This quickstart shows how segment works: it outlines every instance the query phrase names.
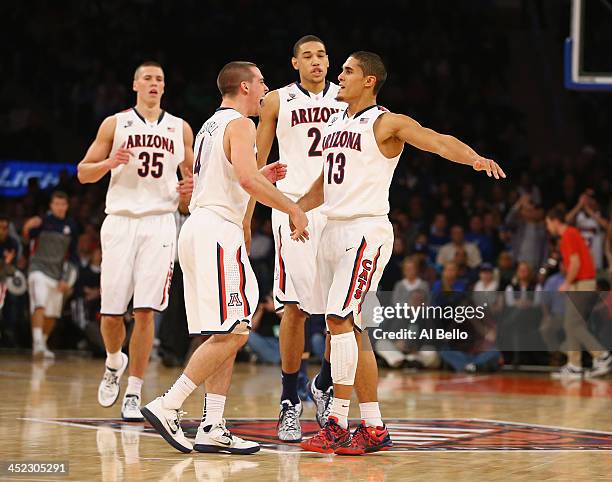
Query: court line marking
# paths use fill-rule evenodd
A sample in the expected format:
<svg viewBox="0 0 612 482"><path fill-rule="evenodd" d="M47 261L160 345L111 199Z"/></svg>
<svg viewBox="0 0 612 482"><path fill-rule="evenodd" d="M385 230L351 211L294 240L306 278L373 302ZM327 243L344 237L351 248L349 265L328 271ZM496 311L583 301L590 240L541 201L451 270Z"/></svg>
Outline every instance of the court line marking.
<svg viewBox="0 0 612 482"><path fill-rule="evenodd" d="M569 431L588 432L593 433L612 436L612 432L609 432L596 430L580 428L576 428L560 426L539 424L523 422L515 422L498 420L475 418L467 419L465 420L493 423L500 423L512 425L518 425L534 427Z"/></svg>
<svg viewBox="0 0 612 482"><path fill-rule="evenodd" d="M65 426L79 428L98 430L102 427L57 420L52 420L29 417L20 417L18 419L27 421ZM143 431L133 430L125 430L126 431L130 431L142 436L152 437L158 439L161 437L158 433L148 433ZM260 451L263 451L273 453L279 453L279 451L262 446L261 447ZM105 428L121 434L124 430L107 426L103 426ZM114 420L116 419L91 418L88 420ZM152 459L155 460L176 460L174 459ZM292 453L292 451L288 451L287 453Z"/></svg>
<svg viewBox="0 0 612 482"><path fill-rule="evenodd" d="M471 383L489 379L494 378L491 376L467 376L469 377L457 378L452 378L439 380L435 381L437 385L444 384L454 384Z"/></svg>
<svg viewBox="0 0 612 482"><path fill-rule="evenodd" d="M60 375L49 375L45 373L41 381L47 381L61 383L72 383L78 380L80 385L96 385L100 382L87 381L87 379L76 379L72 377ZM32 379L32 375L31 371L27 372L10 371L4 370L0 370L0 375L15 378Z"/></svg>
<svg viewBox="0 0 612 482"><path fill-rule="evenodd" d="M437 450L433 449L427 452L454 453L531 453L535 452L540 453L550 453L601 452L610 453L611 449L590 449L586 450L574 449L510 449L506 448L492 449L466 448L460 449L449 449ZM612 435L611 431L609 432L563 427L547 425L474 418L465 419L449 418L412 418L408 420L441 420L464 421L471 421L524 426L528 426L570 431L587 432L606 435ZM18 417L19 420L59 425L96 430L101 427L62 421L63 420L71 420L66 418L60 419L44 419L29 417ZM297 446L291 450L274 449L268 448L262 445L260 451L267 453L286 454L297 453L311 455L317 455L316 453L312 453L299 450ZM395 455L407 453L422 453L427 451L406 449L408 450L388 451L384 455ZM238 418L230 420L243 421L257 420L266 421L274 421L277 419L271 418ZM161 437L156 433L150 433L134 430L133 432L139 435L158 438ZM123 433L122 429L105 426L106 428L118 433ZM110 418L88 418L88 420L117 420ZM161 459L150 459L153 460L176 460L174 459ZM418 442L413 442L413 444L418 444Z"/></svg>

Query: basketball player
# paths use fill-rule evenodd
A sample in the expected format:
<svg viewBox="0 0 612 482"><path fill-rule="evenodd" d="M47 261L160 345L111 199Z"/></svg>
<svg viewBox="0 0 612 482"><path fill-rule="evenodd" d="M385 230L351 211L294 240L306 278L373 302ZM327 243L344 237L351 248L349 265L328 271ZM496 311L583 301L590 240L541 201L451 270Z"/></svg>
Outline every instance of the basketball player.
<svg viewBox="0 0 612 482"><path fill-rule="evenodd" d="M299 72L299 81L269 93L262 104L257 132L257 155L259 164L264 165L270 152L275 134L278 140L280 160L288 165L288 176L277 183L278 189L291 199L296 200L308 190L321 171L323 163L321 144L321 131L331 115L346 108L346 104L337 101L338 86L326 80L329 62L324 42L314 35L308 35L298 39L293 48L292 66ZM288 243L289 227L287 215L277 210L272 210L272 222L276 248L274 285L273 290L276 310L283 310L280 331L280 346L282 377L281 409L277 428L279 440L294 442L301 440L302 434L299 419L302 409L297 386L305 340L304 325L309 314L313 314L312 295L314 291L316 256L321 232L325 224L325 217L317 210L312 210L308 215L310 240L306 243ZM332 384L329 361L324 359L321 372L313 381L311 388L317 407L317 420L324 419L331 400Z"/></svg>
<svg viewBox="0 0 612 482"><path fill-rule="evenodd" d="M54 353L49 350L46 342L55 325L56 320L61 316L64 297L75 283L77 274L77 227L73 219L68 216L69 203L67 194L56 190L51 196L49 211L43 218L36 216L24 222L23 232L25 240L30 242L30 250L31 254L28 277L28 289L30 297L32 336L32 352L34 358L54 359Z"/></svg>
<svg viewBox="0 0 612 482"><path fill-rule="evenodd" d="M455 138L425 128L409 117L390 113L376 104L376 97L386 78L386 70L379 56L368 52L355 52L346 61L338 78L340 87L337 99L349 103L346 111L332 116L323 132L321 147L325 161L324 170L307 193L297 203L305 212L323 205L322 213L329 218L321 237L317 260L317 270L325 306L327 325L331 333L331 368L334 385L334 396L327 424L317 435L301 443L301 447L310 451L356 455L387 449L391 444L389 434L382 421L376 397L377 375L376 365L370 350L359 350L368 336L362 338L361 306L367 292L375 293L383 270L390 257L393 244L393 230L387 216L389 210L388 193L392 177L405 143L486 172L497 179L506 175L494 161L481 157L469 147ZM347 420L353 384L358 387L362 422L351 437ZM356 372L360 379L355 383Z"/></svg>
<svg viewBox="0 0 612 482"><path fill-rule="evenodd" d="M132 88L136 93L136 106L107 118L102 122L95 140L78 166L78 177L81 183L97 182L110 171L111 177L106 199L106 216L101 231L102 258L101 273L101 330L107 353L105 373L98 389L98 402L104 407L110 407L116 402L120 391L120 379L128 364L128 358L121 350L125 338L124 315L133 296L134 324L129 347L130 363L128 383L121 409L123 419L129 421L143 420L140 411L141 389L153 342L154 332L153 311L164 311L168 304L168 290L172 274L175 246L176 228L173 214L181 202L181 210L186 211L192 186L190 175L193 157L192 145L193 133L187 123L161 109L161 99L164 93L165 79L162 67L157 62L145 62L136 69ZM177 171L180 164L184 180L178 183Z"/></svg>
<svg viewBox="0 0 612 482"><path fill-rule="evenodd" d="M307 239L307 217L296 204L274 187L272 183L285 177L286 167L277 161L258 171L255 150L256 133L254 123L247 117L258 115L260 103L268 89L258 66L249 62L230 62L221 69L216 81L222 97L221 105L203 125L196 138L195 149L194 179L195 185L190 207L191 216L185 222L179 236L179 260L184 272L185 300L189 332L193 335L213 335L193 353L184 372L167 392L143 407L142 414L168 443L181 452L221 452L237 454L249 454L259 451L259 445L232 435L226 428L223 413L236 353L246 343L252 317L258 302L257 282L246 252L243 224L250 195L260 202L287 214L296 227L286 242ZM180 426L181 407L188 396L204 381L206 385L203 419L198 429L194 445L185 437Z"/></svg>

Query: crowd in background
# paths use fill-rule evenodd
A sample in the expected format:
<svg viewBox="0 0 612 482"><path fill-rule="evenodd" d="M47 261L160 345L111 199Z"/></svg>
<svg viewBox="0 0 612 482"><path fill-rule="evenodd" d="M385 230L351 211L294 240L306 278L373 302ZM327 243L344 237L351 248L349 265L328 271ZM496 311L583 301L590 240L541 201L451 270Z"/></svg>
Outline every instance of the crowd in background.
<svg viewBox="0 0 612 482"><path fill-rule="evenodd" d="M394 203L390 216L395 232L393 254L381 280L379 297L383 303L429 304L445 292L494 292L489 305L499 313L505 312L504 323L526 327L539 334L552 352L559 350L558 335L547 328L552 317L562 317L562 309L545 296L559 288L563 274L559 269L559 253L554 240L546 232L544 207L564 202L558 198L552 202L546 199L544 187L532 182L529 173L525 173L518 183L490 183L487 189L475 189L473 183L463 183L455 190L447 182L428 176L427 195L401 184L402 176L396 176L393 187L395 197L403 192L408 204L403 208ZM65 177L56 188L69 194L71 215L78 226L79 277L64 308L64 315L50 341L50 346L57 348L80 348L103 354L98 332L100 295L99 288L101 258L99 228L104 217L104 185L80 185L76 179ZM598 272L599 290L608 290L612 257L612 225L606 219L610 198L579 185L574 174L566 173L573 182L564 193L569 222L576 225L588 243ZM4 263L27 273L29 248L21 236L23 225L31 216L44 214L48 208L48 192L41 191L33 178L28 194L17 201L2 200L6 218L0 219L0 246L15 251L15 255ZM274 268L274 247L268 210L260 205L256 211L252 227L251 259L263 294L271 292ZM29 346L29 317L27 293L17 296L6 292L0 341L5 346ZM277 326L280 321L269 301L262 299L254 324L256 336L249 348L264 362L278 362ZM440 366L440 356L420 353L428 350L399 343L394 347L382 345L376 348L382 359L392 366ZM183 311L181 289L171 292L170 323L175 326L181 323L178 313ZM183 347L176 355L174 364L182 363L189 347L185 329L179 342ZM480 351L495 353L494 345L485 333ZM548 358L529 355L523 362L548 363ZM179 270L173 284L181 282ZM426 181L415 177L416 185ZM170 353L177 344L169 344Z"/></svg>
<svg viewBox="0 0 612 482"><path fill-rule="evenodd" d="M480 153L498 161L510 178L497 183L469 169L406 147L391 186L391 218L395 233L394 251L380 284L382 302L432 303L441 292L501 292L505 295L491 298L495 309L522 323L528 320L553 352L556 333L550 332L551 318L561 315L554 301L533 293L554 291L560 283L555 242L547 233L543 217L550 207L562 205L589 244L602 290L607 289L612 265L612 187L610 138L602 126L609 125L608 99L585 93L577 100L579 121L587 133L584 146L574 155L552 146L548 153L530 154L523 115L509 98L508 31L489 26L490 9L483 8L487 2L461 2L450 12L429 1L392 5L404 20L401 27L388 20L359 29L336 28L312 12L305 1L290 5L295 18L278 29L276 7L245 0L240 7L255 18L266 18L267 42L256 41L262 25L256 21L239 32L232 28L233 18L208 11L206 38L224 38L224 49L234 56L258 62L271 89L296 79L289 65L290 49L298 32L319 34L326 42L332 64L329 77L333 80L343 59L354 49L366 48L383 53L391 75L378 100L390 110L410 114L425 125L465 140ZM154 13L149 0L118 4L74 2L69 13L54 3L42 4L22 24L9 16L7 25L25 45L8 53L0 97L0 142L3 158L79 162L103 117L132 105L130 78L134 67L148 56L164 64L167 81L163 107L187 120L195 131L217 106L216 73L229 58L206 57L206 61L193 62L193 48L186 48L186 38L206 49L199 24L188 17L198 3L190 0L182 11L163 4ZM83 186L65 173L55 188L69 194L70 214L78 225L79 275L50 344L54 348L79 348L101 353L98 330L100 258L99 229L104 218L105 182ZM23 199L0 199L0 248L15 249L15 256L1 262L27 273L29 248L21 237L25 220L47 211L50 193L41 189L33 178ZM264 295L272 290L274 246L268 209L259 205L254 216L250 257ZM29 346L28 295L5 292L0 342L4 347ZM441 361L457 369L473 370L482 361L449 359L396 343L379 349L379 355L391 366L437 366ZM273 362L278 318L263 297L254 332L260 334L250 346L254 357ZM166 37L152 49L146 39L164 30L166 21L184 26L183 38ZM495 369L501 358L486 327L477 351L496 354L482 364ZM345 0L327 6L351 25L351 16L359 14ZM175 363L181 363L189 349L183 338ZM134 15L151 30L147 34L133 28ZM114 42L96 41L112 32ZM163 323L162 319L157 333L163 344ZM223 35L231 29L236 35Z"/></svg>

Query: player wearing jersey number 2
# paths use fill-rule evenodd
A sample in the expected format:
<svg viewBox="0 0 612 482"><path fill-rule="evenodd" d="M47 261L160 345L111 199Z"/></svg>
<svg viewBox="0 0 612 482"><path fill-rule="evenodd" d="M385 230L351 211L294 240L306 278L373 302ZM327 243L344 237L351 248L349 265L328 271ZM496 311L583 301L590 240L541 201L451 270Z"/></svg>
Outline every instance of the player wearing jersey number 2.
<svg viewBox="0 0 612 482"><path fill-rule="evenodd" d="M306 192L323 168L322 143L322 130L332 114L345 110L346 104L336 100L339 86L326 80L329 63L328 55L323 41L317 37L310 35L298 39L293 48L292 66L299 72L300 80L269 93L262 104L257 132L257 155L260 166L266 163L276 134L278 141L280 160L288 166L287 176L276 184L278 189L291 199L296 200ZM310 238L305 244L288 242L289 226L287 215L277 210L272 210L272 222L276 253L273 292L276 310L283 310L279 337L282 375L282 389L279 419L277 430L279 439L285 441L301 441L302 435L299 419L302 409L298 388L302 356L305 349L305 322L310 315L321 314L314 309L312 296L315 291L316 275L316 257L320 236L326 221L318 208L308 212ZM310 391L317 406L317 420L324 425L332 393L332 385L328 349L320 372L310 385Z"/></svg>

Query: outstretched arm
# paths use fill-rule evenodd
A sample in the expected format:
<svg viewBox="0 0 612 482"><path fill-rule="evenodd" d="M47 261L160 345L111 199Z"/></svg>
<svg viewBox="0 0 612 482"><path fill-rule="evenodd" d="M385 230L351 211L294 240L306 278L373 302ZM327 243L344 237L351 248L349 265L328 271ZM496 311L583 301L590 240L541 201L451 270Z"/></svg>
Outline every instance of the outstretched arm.
<svg viewBox="0 0 612 482"><path fill-rule="evenodd" d="M470 147L453 136L441 134L431 129L423 127L416 121L408 116L390 113L380 116L380 120L375 127L377 141L383 145L388 145L391 150L394 143L408 143L422 150L434 153L451 161L471 166L478 171L485 170L489 177L493 176L497 179L506 177L505 173L495 161L480 156Z"/></svg>

